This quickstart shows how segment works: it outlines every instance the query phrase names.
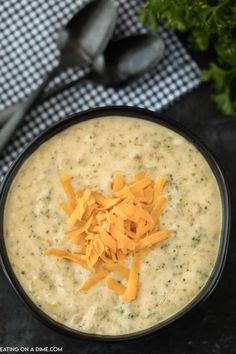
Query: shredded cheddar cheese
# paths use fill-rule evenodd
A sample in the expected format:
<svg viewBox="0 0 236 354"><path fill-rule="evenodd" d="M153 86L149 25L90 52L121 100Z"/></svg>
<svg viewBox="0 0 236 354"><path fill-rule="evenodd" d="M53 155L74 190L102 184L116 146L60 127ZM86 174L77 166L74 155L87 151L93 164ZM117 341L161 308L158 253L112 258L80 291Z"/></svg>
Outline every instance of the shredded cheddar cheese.
<svg viewBox="0 0 236 354"><path fill-rule="evenodd" d="M138 172L130 184L126 183L123 175L119 173L114 173L113 177L111 198L87 189L75 191L71 183L71 177L65 172L60 178L61 183L68 200L60 205L68 217L67 224L69 229L64 235L79 247L78 252L74 253L56 248L50 248L44 251L44 255L60 257L76 263L92 273L80 287L80 291L87 291L98 282L105 278L105 283L107 287L120 295L122 300L126 302L135 300L139 287L139 276L141 260L146 253L151 250L152 246L166 239L170 233L167 229L159 230L159 221L160 215L166 204L166 199L162 194L165 182L164 177L158 176L153 182L146 172ZM130 269L121 264L130 254L132 259ZM123 284L107 275L111 273L116 274L122 278Z"/></svg>

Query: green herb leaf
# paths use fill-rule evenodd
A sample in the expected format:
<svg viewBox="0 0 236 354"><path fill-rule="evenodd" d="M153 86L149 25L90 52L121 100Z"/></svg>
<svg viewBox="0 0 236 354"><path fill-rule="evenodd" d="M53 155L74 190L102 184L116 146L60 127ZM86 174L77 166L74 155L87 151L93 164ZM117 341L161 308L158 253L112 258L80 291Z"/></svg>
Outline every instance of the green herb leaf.
<svg viewBox="0 0 236 354"><path fill-rule="evenodd" d="M153 29L157 28L159 22L165 21L170 29L188 33L189 43L195 50L205 51L210 47L215 50L215 62L210 64L208 69L202 71L202 76L204 80L213 80L215 93L212 97L218 108L224 113L235 117L236 101L232 97L232 92L233 86L236 80L236 5L235 0L216 0L214 1L206 0L146 0L146 4L141 11L141 20Z"/></svg>
<svg viewBox="0 0 236 354"><path fill-rule="evenodd" d="M221 90L227 85L230 78L230 74L228 71L224 70L217 65L213 63L210 63L210 66L208 70L202 70L202 76L203 80L207 81L212 79L215 81L215 85L217 90Z"/></svg>
<svg viewBox="0 0 236 354"><path fill-rule="evenodd" d="M218 108L225 114L236 118L236 107L235 102L233 102L230 96L229 86L225 90L220 93L212 95L212 98Z"/></svg>

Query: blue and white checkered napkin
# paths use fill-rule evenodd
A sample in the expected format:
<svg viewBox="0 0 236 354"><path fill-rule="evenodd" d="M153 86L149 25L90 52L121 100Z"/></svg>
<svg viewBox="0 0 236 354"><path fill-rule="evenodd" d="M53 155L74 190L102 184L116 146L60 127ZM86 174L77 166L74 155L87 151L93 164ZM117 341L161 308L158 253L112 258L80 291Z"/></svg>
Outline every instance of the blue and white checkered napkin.
<svg viewBox="0 0 236 354"><path fill-rule="evenodd" d="M158 111L165 107L183 94L191 90L200 83L199 69L174 34L162 29L161 34L166 46L165 56L161 63L153 70L135 82L122 89L105 88L100 85L88 83L75 87L40 105L27 117L25 122L17 131L11 141L5 149L4 155L0 162L0 180L6 172L10 163L14 160L25 145L53 123L72 113L93 107L108 105L126 105L143 107L153 110ZM46 72L51 70L56 64L58 60L58 52L56 43L59 30L86 0L5 0L0 3L0 41L1 45L0 68L1 72L0 99L0 110L20 101L26 100L33 90L37 88ZM136 0L114 0L118 11L118 18L114 37L119 37L133 33L146 31L140 22L138 16L138 10L143 2ZM69 69L54 80L54 84L78 78L82 73L80 69Z"/></svg>

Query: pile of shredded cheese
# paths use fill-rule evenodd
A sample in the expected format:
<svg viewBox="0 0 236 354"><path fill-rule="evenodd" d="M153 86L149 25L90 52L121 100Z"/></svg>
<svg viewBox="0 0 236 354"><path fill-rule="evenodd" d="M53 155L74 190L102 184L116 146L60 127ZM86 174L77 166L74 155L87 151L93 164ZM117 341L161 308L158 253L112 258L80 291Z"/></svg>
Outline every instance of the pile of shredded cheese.
<svg viewBox="0 0 236 354"><path fill-rule="evenodd" d="M50 248L44 251L44 255L51 255L72 261L87 269L91 274L81 287L79 291L86 291L104 278L106 286L120 295L123 301L128 302L136 298L139 285L139 276L141 257L152 248L152 246L167 238L169 233L166 229L158 230L160 214L166 204L166 199L162 194L165 181L163 177L159 175L153 182L145 171L134 175L134 179L130 184L126 183L123 175L119 173L114 173L112 185L112 196L108 197L87 188L75 191L72 185L70 176L66 173L61 176L60 180L67 197L67 202L61 205L68 217L67 223L70 229L64 235L78 246L78 252L70 252L56 248ZM108 275L113 272L125 279L126 286ZM130 269L121 264L128 255L132 257Z"/></svg>

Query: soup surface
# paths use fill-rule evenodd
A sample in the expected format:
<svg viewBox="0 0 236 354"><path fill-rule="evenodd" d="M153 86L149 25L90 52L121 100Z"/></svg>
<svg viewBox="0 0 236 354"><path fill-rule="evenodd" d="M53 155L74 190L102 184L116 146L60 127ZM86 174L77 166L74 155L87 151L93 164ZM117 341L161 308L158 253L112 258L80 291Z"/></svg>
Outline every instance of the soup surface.
<svg viewBox="0 0 236 354"><path fill-rule="evenodd" d="M80 331L92 333L116 335L129 333L152 326L168 318L186 306L200 291L207 281L213 269L218 251L222 222L220 193L214 176L207 162L198 150L182 136L158 124L138 119L114 116L94 119L74 125L55 136L39 147L27 160L20 169L12 184L7 200L4 219L4 232L8 255L14 271L25 291L35 304L56 321ZM73 184L77 189L86 187L106 194L110 194L110 184L113 172L121 171L129 181L135 173L146 170L153 179L159 174L166 178L164 193L168 201L160 219L161 228L170 229L170 236L151 250L142 261L140 272L140 286L137 299L129 303L124 303L121 298L101 282L86 292L80 292L79 288L89 273L79 265L69 261L43 255L43 251L49 247L57 247L73 251L77 248L63 236L66 226L65 215L58 205L65 199L58 177L66 170L72 177ZM129 258L125 263L129 265Z"/></svg>

